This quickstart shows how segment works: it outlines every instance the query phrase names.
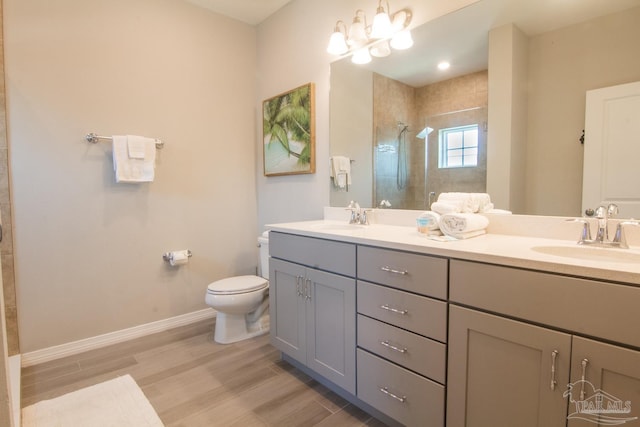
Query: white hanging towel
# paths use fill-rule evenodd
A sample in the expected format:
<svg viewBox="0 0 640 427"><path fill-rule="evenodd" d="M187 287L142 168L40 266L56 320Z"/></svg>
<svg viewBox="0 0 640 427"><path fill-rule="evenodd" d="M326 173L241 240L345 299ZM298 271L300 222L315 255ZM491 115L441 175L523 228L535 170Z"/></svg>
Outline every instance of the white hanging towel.
<svg viewBox="0 0 640 427"><path fill-rule="evenodd" d="M331 176L334 180L334 184L337 188L342 189L348 188L352 184L351 179L351 162L349 158L344 156L332 156L331 159Z"/></svg>
<svg viewBox="0 0 640 427"><path fill-rule="evenodd" d="M154 181L156 150L156 139L132 135L113 135L113 156L114 170L117 183L126 183L149 182Z"/></svg>

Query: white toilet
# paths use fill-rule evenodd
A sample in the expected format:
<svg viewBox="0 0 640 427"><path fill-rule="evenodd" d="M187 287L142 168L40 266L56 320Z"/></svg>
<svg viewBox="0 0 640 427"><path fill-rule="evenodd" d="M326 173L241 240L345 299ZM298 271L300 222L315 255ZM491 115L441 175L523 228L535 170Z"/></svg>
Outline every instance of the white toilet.
<svg viewBox="0 0 640 427"><path fill-rule="evenodd" d="M269 317L268 284L269 265L268 232L264 232L258 239L260 250L260 264L262 277L251 275L231 277L216 281L208 285L205 302L217 311L214 335L214 341L223 344L227 344L258 336L269 332Z"/></svg>

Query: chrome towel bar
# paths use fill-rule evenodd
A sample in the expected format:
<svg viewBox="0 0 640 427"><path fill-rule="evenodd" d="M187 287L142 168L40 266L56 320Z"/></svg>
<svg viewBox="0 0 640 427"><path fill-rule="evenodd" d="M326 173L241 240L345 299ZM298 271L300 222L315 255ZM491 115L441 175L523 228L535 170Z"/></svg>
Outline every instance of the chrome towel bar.
<svg viewBox="0 0 640 427"><path fill-rule="evenodd" d="M112 137L106 136L100 136L94 133L90 133L85 136L85 138L88 142L95 143L102 141L112 141L113 139ZM155 139L156 143L156 145L155 143L157 149L162 149L164 146L164 142L158 139Z"/></svg>

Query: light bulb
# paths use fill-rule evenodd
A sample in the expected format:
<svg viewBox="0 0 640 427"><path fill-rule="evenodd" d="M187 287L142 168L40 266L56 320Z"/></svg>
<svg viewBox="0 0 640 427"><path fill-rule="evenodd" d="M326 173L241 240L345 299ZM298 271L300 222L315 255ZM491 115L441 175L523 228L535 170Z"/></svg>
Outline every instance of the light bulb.
<svg viewBox="0 0 640 427"><path fill-rule="evenodd" d="M370 52L371 55L375 57L385 57L391 54L391 50L390 49L389 44L386 40L382 42L377 44L371 47Z"/></svg>
<svg viewBox="0 0 640 427"><path fill-rule="evenodd" d="M410 48L413 44L413 40L411 35L410 30L406 29L394 35L390 42L391 46L392 47L397 50L402 50Z"/></svg>
<svg viewBox="0 0 640 427"><path fill-rule="evenodd" d="M359 47L364 45L368 43L368 39L366 31L365 26L360 19L357 11L353 21L353 22L349 30L347 42L351 47Z"/></svg>
<svg viewBox="0 0 640 427"><path fill-rule="evenodd" d="M382 39L389 38L392 34L391 22L388 14L384 10L383 6L379 6L376 14L373 21L371 32L371 38L376 39Z"/></svg>
<svg viewBox="0 0 640 427"><path fill-rule="evenodd" d="M331 35L328 47L327 48L327 52L334 55L340 55L344 54L348 51L348 47L346 43L345 37L343 33L338 30Z"/></svg>
<svg viewBox="0 0 640 427"><path fill-rule="evenodd" d="M355 51L352 57L352 62L356 64L365 64L370 63L372 59L369 51L368 48L362 48Z"/></svg>

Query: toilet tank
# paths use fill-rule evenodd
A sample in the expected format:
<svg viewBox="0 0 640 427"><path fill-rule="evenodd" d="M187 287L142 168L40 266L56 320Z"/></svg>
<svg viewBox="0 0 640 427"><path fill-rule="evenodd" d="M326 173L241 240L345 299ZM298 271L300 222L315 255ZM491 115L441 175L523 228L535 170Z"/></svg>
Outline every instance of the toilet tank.
<svg viewBox="0 0 640 427"><path fill-rule="evenodd" d="M263 277L268 280L269 276L269 246L268 231L266 231L258 238L258 242L260 257L259 274Z"/></svg>

